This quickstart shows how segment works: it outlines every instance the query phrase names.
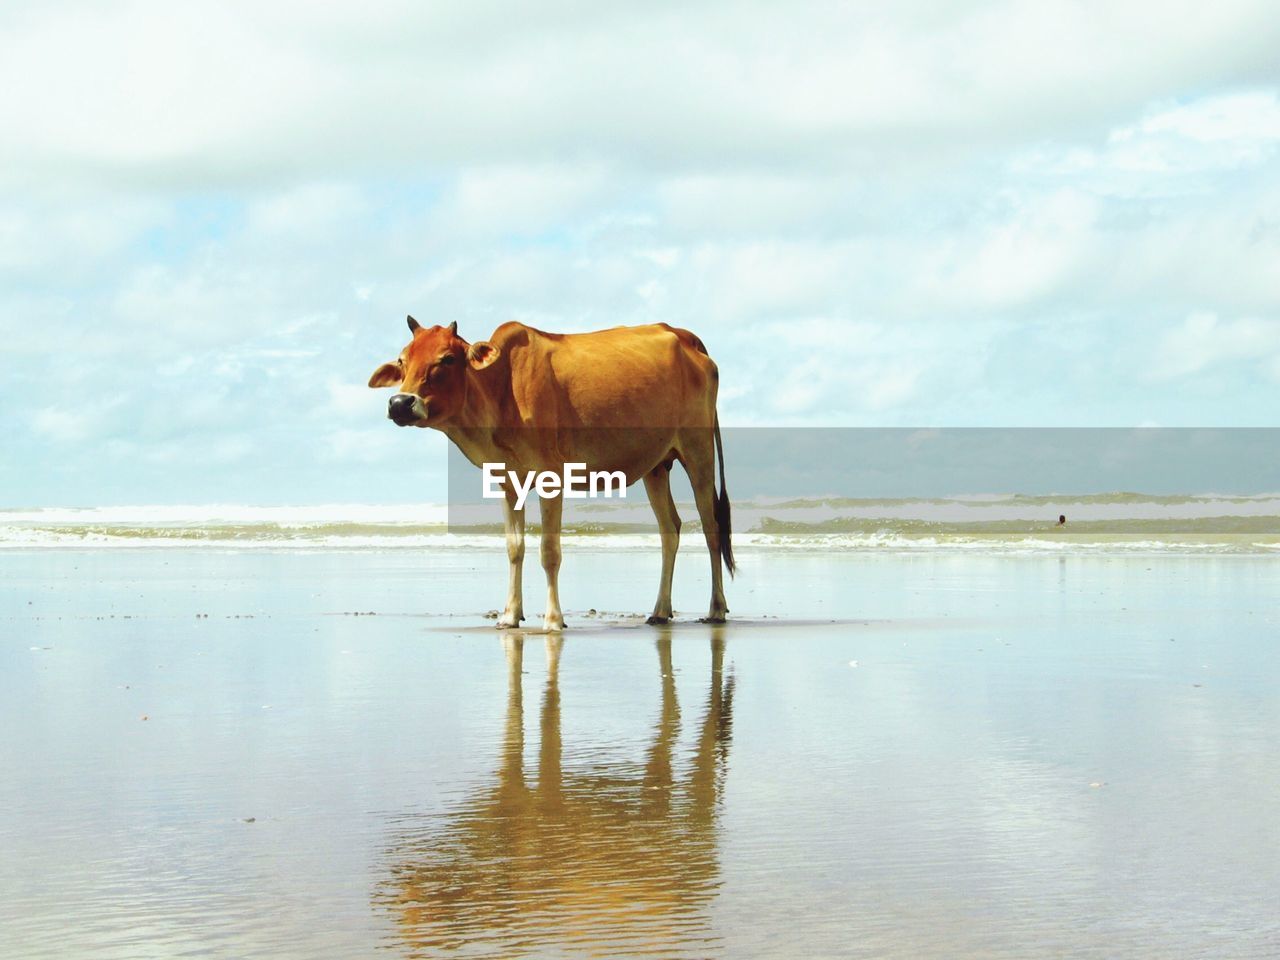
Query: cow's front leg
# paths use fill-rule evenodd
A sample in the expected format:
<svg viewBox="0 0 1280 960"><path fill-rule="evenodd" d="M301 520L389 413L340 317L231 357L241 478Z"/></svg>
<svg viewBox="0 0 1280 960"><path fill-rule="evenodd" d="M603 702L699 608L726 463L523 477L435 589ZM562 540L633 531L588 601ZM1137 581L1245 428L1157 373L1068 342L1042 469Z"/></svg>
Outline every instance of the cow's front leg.
<svg viewBox="0 0 1280 960"><path fill-rule="evenodd" d="M546 574L548 589L544 628L548 631L563 630L564 622L558 594L558 576L561 560L560 539L563 501L560 495L541 499L540 508L541 529L540 552L542 565Z"/></svg>
<svg viewBox="0 0 1280 960"><path fill-rule="evenodd" d="M517 627L524 618L522 600L522 570L525 551L525 515L523 507L516 509L516 495L508 483L504 503L504 527L509 565L509 588L506 604L503 612L496 622L499 629Z"/></svg>

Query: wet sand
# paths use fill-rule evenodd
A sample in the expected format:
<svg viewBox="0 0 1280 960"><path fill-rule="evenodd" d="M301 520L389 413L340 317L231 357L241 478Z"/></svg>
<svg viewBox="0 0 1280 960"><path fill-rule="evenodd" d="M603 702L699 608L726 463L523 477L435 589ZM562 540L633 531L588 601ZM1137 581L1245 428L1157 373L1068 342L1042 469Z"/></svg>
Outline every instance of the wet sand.
<svg viewBox="0 0 1280 960"><path fill-rule="evenodd" d="M0 569L0 957L518 957L1272 957L1280 950L1280 745L1280 561L1274 558L893 556L748 552L728 597L736 621L719 628L693 622L707 601L703 557L686 548L677 567L676 606L686 619L665 630L640 624L657 582L658 556L568 547L562 585L570 626L561 644L528 630L502 637L483 616L503 595L501 551L239 552L192 549L3 552ZM540 610L537 565L529 563L526 610Z"/></svg>

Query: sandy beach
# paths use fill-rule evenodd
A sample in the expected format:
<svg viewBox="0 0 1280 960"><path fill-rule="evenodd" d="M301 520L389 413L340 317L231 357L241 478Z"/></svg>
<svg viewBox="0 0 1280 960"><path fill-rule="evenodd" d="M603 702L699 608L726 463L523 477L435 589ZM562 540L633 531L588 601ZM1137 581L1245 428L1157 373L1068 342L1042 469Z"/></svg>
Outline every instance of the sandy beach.
<svg viewBox="0 0 1280 960"><path fill-rule="evenodd" d="M1267 957L1280 945L1273 907L1280 882L1279 654L1280 568L1270 556L980 556L744 552L729 598L734 620L722 628L692 622L706 595L702 558L683 554L674 600L685 619L665 630L641 624L656 578L657 556L570 545L561 581L570 626L559 643L532 632L500 635L482 615L500 598L502 559L496 550L237 551L233 549L9 550L0 555L0 805L0 956L19 957L661 956L666 957Z"/></svg>

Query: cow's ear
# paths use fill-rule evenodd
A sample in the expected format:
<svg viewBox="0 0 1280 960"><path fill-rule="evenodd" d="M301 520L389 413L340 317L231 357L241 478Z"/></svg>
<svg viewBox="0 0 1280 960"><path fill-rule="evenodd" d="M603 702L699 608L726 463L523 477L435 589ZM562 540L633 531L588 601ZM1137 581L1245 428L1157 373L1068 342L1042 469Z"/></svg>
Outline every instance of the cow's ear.
<svg viewBox="0 0 1280 960"><path fill-rule="evenodd" d="M396 363L383 363L372 375L368 383L369 388L379 388L393 386L402 382L403 378L400 366Z"/></svg>
<svg viewBox="0 0 1280 960"><path fill-rule="evenodd" d="M499 348L485 340L471 344L468 348L467 355L468 361L473 369L480 370L489 366L499 358L501 352Z"/></svg>

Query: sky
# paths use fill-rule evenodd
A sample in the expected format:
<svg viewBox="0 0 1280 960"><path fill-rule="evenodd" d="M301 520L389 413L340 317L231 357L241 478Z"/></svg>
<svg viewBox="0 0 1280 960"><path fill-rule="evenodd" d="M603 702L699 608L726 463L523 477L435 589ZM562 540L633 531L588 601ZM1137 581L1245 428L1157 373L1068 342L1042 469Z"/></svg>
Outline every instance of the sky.
<svg viewBox="0 0 1280 960"><path fill-rule="evenodd" d="M727 426L990 427L1277 426L1280 375L1280 21L1269 2L761 3L297 3L44 3L0 6L0 508L96 504L410 502L444 499L445 441L432 431L398 430L384 419L387 393L365 387L369 374L407 341L406 313L481 340L509 318L561 333L664 320L696 331L721 367L720 417Z"/></svg>

